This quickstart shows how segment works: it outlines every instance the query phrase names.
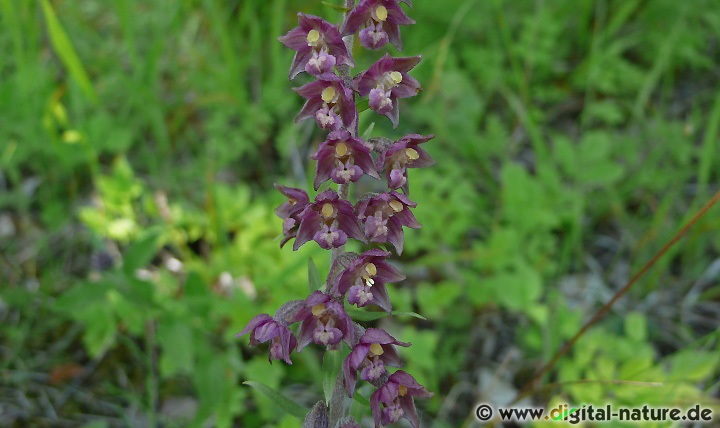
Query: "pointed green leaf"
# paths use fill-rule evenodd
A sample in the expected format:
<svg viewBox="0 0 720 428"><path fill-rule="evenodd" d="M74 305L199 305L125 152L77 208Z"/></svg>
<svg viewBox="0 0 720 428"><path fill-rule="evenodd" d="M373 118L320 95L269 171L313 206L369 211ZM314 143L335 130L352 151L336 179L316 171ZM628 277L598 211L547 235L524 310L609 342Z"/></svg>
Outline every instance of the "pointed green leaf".
<svg viewBox="0 0 720 428"><path fill-rule="evenodd" d="M400 311L393 311L391 315L399 317L408 316L416 318L423 320L428 320L423 316L414 312Z"/></svg>
<svg viewBox="0 0 720 428"><path fill-rule="evenodd" d="M372 134L372 130L373 131L375 126L375 122L372 122L363 133L362 138L362 139L366 140L369 139Z"/></svg>
<svg viewBox="0 0 720 428"><path fill-rule="evenodd" d="M70 75L76 80L80 87L91 100L96 101L97 97L95 91L78 55L75 50L71 40L67 35L48 0L42 0L42 6L50 40L53 47L67 69Z"/></svg>
<svg viewBox="0 0 720 428"><path fill-rule="evenodd" d="M362 310L352 306L345 307L351 318L357 321L371 321L379 319L389 315L387 312L373 312Z"/></svg>
<svg viewBox="0 0 720 428"><path fill-rule="evenodd" d="M361 395L359 391L358 391L353 395L353 399L363 406L370 406L370 404L369 399Z"/></svg>
<svg viewBox="0 0 720 428"><path fill-rule="evenodd" d="M291 415L301 419L305 418L309 410L303 406L291 400L279 392L259 382L253 381L245 381L243 384L250 386L268 398L277 405Z"/></svg>
<svg viewBox="0 0 720 428"><path fill-rule="evenodd" d="M331 8L337 11L344 13L350 11L350 9L346 7L338 5L336 5L326 1L322 1L321 3L326 6Z"/></svg>
<svg viewBox="0 0 720 428"><path fill-rule="evenodd" d="M321 288L323 284L317 267L312 258L308 258L308 278L310 290L312 292L317 290Z"/></svg>
<svg viewBox="0 0 720 428"><path fill-rule="evenodd" d="M351 306L346 307L347 312L355 321L371 321L375 320L391 315L398 317L402 317L407 316L414 317L419 319L426 320L426 318L414 312L400 311L393 311L390 315L386 312L382 311L375 312L371 311L367 311Z"/></svg>
<svg viewBox="0 0 720 428"><path fill-rule="evenodd" d="M333 393L336 381L340 368L342 360L341 350L327 350L323 358L322 379L323 389L326 403L329 403Z"/></svg>
<svg viewBox="0 0 720 428"><path fill-rule="evenodd" d="M125 253L123 264L124 271L129 275L133 276L135 271L148 265L156 255L161 244L160 239L160 230L156 228L150 228L141 233L138 240L129 247Z"/></svg>
<svg viewBox="0 0 720 428"><path fill-rule="evenodd" d="M369 109L369 99L367 98L362 98L356 102L356 106L358 113L360 113L364 111Z"/></svg>

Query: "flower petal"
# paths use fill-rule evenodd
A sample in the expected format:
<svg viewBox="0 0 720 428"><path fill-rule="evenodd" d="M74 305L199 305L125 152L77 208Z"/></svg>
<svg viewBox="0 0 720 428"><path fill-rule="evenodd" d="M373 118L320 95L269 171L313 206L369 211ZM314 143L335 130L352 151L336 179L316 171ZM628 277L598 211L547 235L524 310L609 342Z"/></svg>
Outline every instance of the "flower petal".
<svg viewBox="0 0 720 428"><path fill-rule="evenodd" d="M310 47L308 45L307 37L308 31L307 31L300 27L295 27L289 31L286 35L278 38L279 41L287 47L296 51L305 49L310 51Z"/></svg>
<svg viewBox="0 0 720 428"><path fill-rule="evenodd" d="M370 3L366 1L361 1L359 5L354 8L347 16L345 21L342 26L341 31L341 35L344 37L355 33L364 25L367 20L367 17L370 13Z"/></svg>
<svg viewBox="0 0 720 428"><path fill-rule="evenodd" d="M393 216L388 221L387 228L388 226L388 232L387 241L391 243L395 248L398 255L402 254L404 242L404 236L402 228L400 221Z"/></svg>
<svg viewBox="0 0 720 428"><path fill-rule="evenodd" d="M236 337L239 337L255 329L259 326L268 322L272 322L273 320L271 316L267 314L259 314L252 318L248 323L244 329L240 332L236 334Z"/></svg>
<svg viewBox="0 0 720 428"><path fill-rule="evenodd" d="M303 244L313 239L314 235L320 230L320 223L319 214L309 207L307 207L299 216L301 220L293 246L293 250L297 251Z"/></svg>
<svg viewBox="0 0 720 428"><path fill-rule="evenodd" d="M411 424L415 428L419 428L420 424L419 417L412 397L408 395L409 396L400 397L399 400L404 413L403 417L407 419Z"/></svg>
<svg viewBox="0 0 720 428"><path fill-rule="evenodd" d="M345 359L343 363L344 379L344 383L346 390L348 396L352 398L354 395L355 389L357 382L357 367L353 366L351 360L355 351L354 348L350 355Z"/></svg>
<svg viewBox="0 0 720 428"><path fill-rule="evenodd" d="M297 342L297 351L300 352L306 346L313 341L313 335L316 325L318 321L313 317L307 317L301 324L299 331L299 336Z"/></svg>
<svg viewBox="0 0 720 428"><path fill-rule="evenodd" d="M392 312L392 307L386 286L382 283L376 283L372 288L372 293L373 297L372 302L374 303L387 312L390 313Z"/></svg>

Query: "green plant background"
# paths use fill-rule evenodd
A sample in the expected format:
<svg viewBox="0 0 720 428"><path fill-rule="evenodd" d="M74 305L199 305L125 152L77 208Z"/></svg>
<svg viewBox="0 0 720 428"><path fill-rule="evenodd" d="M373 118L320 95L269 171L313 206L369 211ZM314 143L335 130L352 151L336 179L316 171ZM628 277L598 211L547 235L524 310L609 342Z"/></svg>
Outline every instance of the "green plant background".
<svg viewBox="0 0 720 428"><path fill-rule="evenodd" d="M299 426L299 421L241 382L256 379L309 407L322 397L321 351L309 348L294 357L294 366L267 363L266 349L255 349L233 336L252 316L308 294L307 259L312 256L322 275L328 271L327 253L309 244L296 253L279 247L280 220L272 213L283 197L271 187L276 182L308 188L313 176L310 154L322 138L309 123L295 124L293 118L301 103L286 76L292 55L278 41L302 10L338 22L341 14L317 0L180 0L176 1L0 0L0 422L16 426ZM403 29L405 54L425 57L413 73L425 86L419 96L402 103L402 122L397 130L370 111L361 114L362 131L393 137L412 132L437 134L427 146L438 165L411 172L412 194L423 229L406 232L406 251L398 261L408 280L391 288L396 309L421 313L428 321L405 317L373 321L414 346L402 353L408 370L437 395L419 406L426 427L474 426L477 402L507 403L538 368L669 239L718 188L720 165L720 4L712 0L593 1L415 0L410 14L419 24ZM720 362L720 221L715 208L565 356L524 404L587 403L684 407L697 403L718 409ZM357 64L367 67L377 55L356 48ZM367 407L354 402L352 413L369 417ZM360 182L356 194L371 189L373 182Z"/></svg>

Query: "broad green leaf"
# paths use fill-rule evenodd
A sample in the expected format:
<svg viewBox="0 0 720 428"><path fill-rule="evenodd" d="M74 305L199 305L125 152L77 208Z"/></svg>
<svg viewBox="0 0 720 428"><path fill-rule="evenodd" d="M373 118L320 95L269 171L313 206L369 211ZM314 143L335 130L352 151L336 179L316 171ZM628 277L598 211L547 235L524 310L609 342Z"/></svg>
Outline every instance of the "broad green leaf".
<svg viewBox="0 0 720 428"><path fill-rule="evenodd" d="M83 312L90 310L93 307L102 307L106 305L108 289L113 285L104 281L96 283L88 282L80 283L69 289L57 298L52 307L55 310L66 314L74 319L81 319Z"/></svg>
<svg viewBox="0 0 720 428"><path fill-rule="evenodd" d="M86 311L84 317L85 333L83 337L83 341L89 353L93 358L98 356L113 343L116 331L116 326L114 318L111 311L102 306L96 306Z"/></svg>
<svg viewBox="0 0 720 428"><path fill-rule="evenodd" d="M450 282L444 282L431 285L425 284L421 284L423 292L417 294L417 299L422 313L433 318L441 316L442 311L447 311L451 306L451 302L457 298L462 291L462 288L459 284Z"/></svg>
<svg viewBox="0 0 720 428"><path fill-rule="evenodd" d="M337 378L342 362L341 350L329 350L325 352L323 359L322 376L323 391L326 403L329 403L332 396Z"/></svg>
<svg viewBox="0 0 720 428"><path fill-rule="evenodd" d="M253 381L245 381L243 384L250 386L265 396L288 413L300 419L304 419L309 410L303 406L289 399L279 392L259 382Z"/></svg>
<svg viewBox="0 0 720 428"><path fill-rule="evenodd" d="M308 258L308 280L311 293L320 289L323 284L317 267L312 258Z"/></svg>
<svg viewBox="0 0 720 428"><path fill-rule="evenodd" d="M190 374L193 372L194 356L194 338L189 324L184 319L166 319L159 322L157 328L157 335L158 341L163 351L160 360L160 372L165 377L169 377L179 373L185 373Z"/></svg>
<svg viewBox="0 0 720 428"><path fill-rule="evenodd" d="M197 354L196 364L192 373L193 385L200 403L194 422L188 426L202 426L204 421L211 416L217 420L214 426L223 427L232 426L227 422L229 414L239 412L238 401L242 399L244 389L237 386L237 371L235 367L237 356L232 352L219 352L211 346L196 348Z"/></svg>
<svg viewBox="0 0 720 428"><path fill-rule="evenodd" d="M542 278L538 272L531 267L523 264L513 271L500 272L487 278L482 282L482 286L492 290L496 302L508 308L521 311L536 304L542 293Z"/></svg>
<svg viewBox="0 0 720 428"><path fill-rule="evenodd" d="M194 270L189 273L185 285L185 295L189 297L204 297L208 295L209 291L201 275L198 271Z"/></svg>
<svg viewBox="0 0 720 428"><path fill-rule="evenodd" d="M130 275L134 274L135 270L145 267L151 262L154 256L155 256L160 245L159 236L160 234L158 229L149 229L141 234L138 240L131 245L126 252L123 264L123 267L126 273Z"/></svg>
<svg viewBox="0 0 720 428"><path fill-rule="evenodd" d="M689 349L680 351L669 358L672 363L670 374L670 380L700 381L712 375L717 368L720 361L720 354Z"/></svg>
<svg viewBox="0 0 720 428"><path fill-rule="evenodd" d="M625 334L629 337L638 342L646 341L647 333L646 320L643 314L638 312L632 312L627 314L624 320L624 326Z"/></svg>
<svg viewBox="0 0 720 428"><path fill-rule="evenodd" d="M51 5L48 0L42 0L42 6L44 13L49 36L54 49L68 70L69 74L76 80L82 90L91 100L96 101L97 97L91 82L79 58L71 41L64 30Z"/></svg>
<svg viewBox="0 0 720 428"><path fill-rule="evenodd" d="M121 292L117 289L109 289L107 296L106 310L110 308L117 319L123 326L127 333L134 335L143 335L145 331L147 321L149 321L153 315L154 311L147 310L147 306L143 305L137 305L136 302L140 300L139 296L135 299L129 299L125 297L131 293Z"/></svg>

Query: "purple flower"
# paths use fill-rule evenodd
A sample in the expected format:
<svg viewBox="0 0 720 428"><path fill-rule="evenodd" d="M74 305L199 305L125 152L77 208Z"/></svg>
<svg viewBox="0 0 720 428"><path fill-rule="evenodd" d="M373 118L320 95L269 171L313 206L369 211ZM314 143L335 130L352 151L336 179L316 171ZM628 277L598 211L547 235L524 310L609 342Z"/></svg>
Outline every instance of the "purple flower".
<svg viewBox="0 0 720 428"><path fill-rule="evenodd" d="M278 321L266 314L261 314L254 317L243 330L235 336L239 337L250 332L250 346L256 346L260 343L271 341L269 356L269 360L283 360L288 364L292 364L290 357L291 352L297 347L297 340L293 334L286 325Z"/></svg>
<svg viewBox="0 0 720 428"><path fill-rule="evenodd" d="M394 423L402 418L406 418L414 428L419 428L419 417L416 410L413 397L428 398L434 395L421 385L410 375L402 370L398 370L389 377L387 383L374 392L370 398L370 402L376 428Z"/></svg>
<svg viewBox="0 0 720 428"><path fill-rule="evenodd" d="M317 195L315 201L307 206L302 213L298 214L299 225L293 248L295 250L308 241L314 240L324 249L336 248L344 245L348 238L364 240L363 234L359 227L357 219L354 214L352 205L348 201L340 199L336 192L328 190Z"/></svg>
<svg viewBox="0 0 720 428"><path fill-rule="evenodd" d="M296 122L314 117L319 127L325 130L339 130L344 126L348 129L353 129L357 120L357 111L354 101L353 91L345 86L342 79L333 74L321 76L320 80L309 83L299 88L294 89L298 94L307 99L305 104L296 118Z"/></svg>
<svg viewBox="0 0 720 428"><path fill-rule="evenodd" d="M406 278L402 274L385 260L391 253L378 249L374 249L365 252L351 262L336 278L332 289L341 296L347 294L348 302L362 308L372 303L377 305L387 312L391 312L392 308L385 284L399 282Z"/></svg>
<svg viewBox="0 0 720 428"><path fill-rule="evenodd" d="M345 360L343 365L345 377L345 384L348 395L352 398L357 381L357 370L361 371L360 378L370 382L380 379L385 372L385 365L397 367L400 367L402 364L394 346L400 346L407 347L412 344L398 341L382 329L370 328L360 338L358 343Z"/></svg>
<svg viewBox="0 0 720 428"><path fill-rule="evenodd" d="M287 47L296 51L290 70L290 79L294 78L303 70L318 77L332 72L335 64L344 64L350 67L354 67L354 62L348 50L337 27L316 16L298 13L299 26L291 30L284 36L278 39Z"/></svg>
<svg viewBox="0 0 720 428"><path fill-rule="evenodd" d="M402 98L414 97L421 89L419 82L407 73L421 61L421 56L397 58L392 58L387 54L355 79L354 85L361 96L369 96L369 108L389 118L396 128L399 120L399 109L397 99Z"/></svg>
<svg viewBox="0 0 720 428"><path fill-rule="evenodd" d="M402 9L397 0L361 0L359 4L348 14L341 31L342 36L348 36L361 30L359 36L361 44L368 49L379 49L389 41L402 51L402 41L400 37L400 25L414 24L416 22L408 17Z"/></svg>
<svg viewBox="0 0 720 428"><path fill-rule="evenodd" d="M421 227L409 208L414 208L417 204L411 201L405 195L392 191L387 193L382 193L359 202L356 206L356 210L359 219L363 222L365 235L369 241L378 243L389 242L394 246L398 254L402 253L404 241L402 227L419 228Z"/></svg>
<svg viewBox="0 0 720 428"><path fill-rule="evenodd" d="M433 165L434 161L425 150L418 145L424 143L435 137L434 135L424 136L416 134L412 134L404 137L397 141L380 155L377 160L377 165L378 169L385 169L389 189L397 189L403 187L407 182L407 168L416 168L427 167Z"/></svg>
<svg viewBox="0 0 720 428"><path fill-rule="evenodd" d="M331 296L320 291L315 291L304 301L302 306L293 318L292 322L301 322L298 338L298 352L302 350L306 345L312 342L332 348L337 348L338 343L343 339L350 347L354 341L354 327L350 318L341 303L334 300Z"/></svg>
<svg viewBox="0 0 720 428"><path fill-rule="evenodd" d="M369 149L361 139L353 138L350 133L344 130L339 130L329 134L326 141L321 144L317 152L310 158L317 160L314 186L317 191L320 184L329 179L338 184L343 184L357 181L364 173L376 178L380 178L377 172Z"/></svg>
<svg viewBox="0 0 720 428"><path fill-rule="evenodd" d="M283 220L283 238L280 245L281 249L290 239L295 238L299 224L299 215L309 204L309 199L308 195L304 190L278 185L276 183L275 188L288 198L288 201L280 205L275 211L276 215Z"/></svg>

